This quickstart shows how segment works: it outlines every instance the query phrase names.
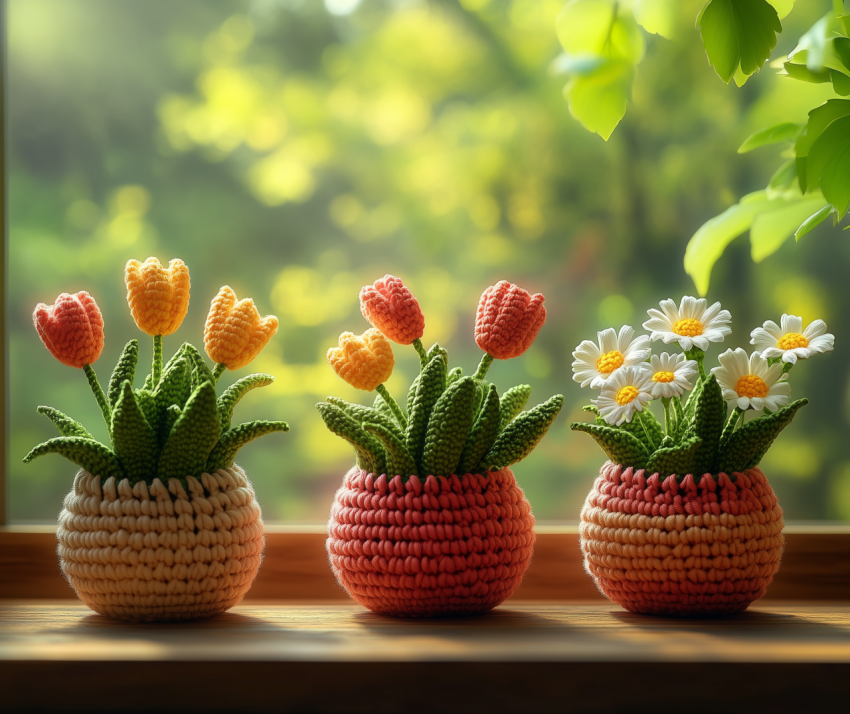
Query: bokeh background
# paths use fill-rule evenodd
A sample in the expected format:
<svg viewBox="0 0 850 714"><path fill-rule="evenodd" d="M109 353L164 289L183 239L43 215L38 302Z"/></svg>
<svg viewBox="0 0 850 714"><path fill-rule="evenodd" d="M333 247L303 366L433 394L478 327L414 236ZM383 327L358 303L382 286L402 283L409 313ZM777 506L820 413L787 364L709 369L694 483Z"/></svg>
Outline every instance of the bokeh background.
<svg viewBox="0 0 850 714"><path fill-rule="evenodd" d="M567 405L540 447L515 469L540 521L573 521L604 457L588 437L567 429L592 394L571 381L571 350L603 327L639 323L660 299L694 293L681 264L687 240L700 225L749 191L765 186L779 159L774 146L739 157L734 150L753 130L781 121L803 121L806 111L830 96L829 86L783 80L767 67L741 89L723 84L709 67L695 30L678 43L650 36L625 119L607 144L572 120L562 96L563 80L548 71L559 51L554 28L560 0L9 0L8 93L10 204L9 328L11 375L10 501L12 522L53 521L76 468L56 455L23 466L21 458L54 429L34 408L47 403L71 414L105 441L103 423L82 373L60 366L42 346L29 321L33 306L64 291L89 290L103 307L108 344L95 368L106 381L125 341L139 336L125 303L122 270L127 258L183 258L192 272L190 312L180 331L164 341L167 356L186 339L200 346L208 302L224 282L281 319L280 333L250 367L222 378L225 385L251 370L276 374L276 384L245 397L236 417L288 419L293 431L254 442L240 454L269 521L314 522L325 520L333 493L353 459L348 445L327 432L313 405L329 394L371 403L335 377L323 356L341 331L368 327L358 310L357 289L388 272L404 277L426 312L426 346L437 340L449 348L452 366L474 369L480 355L471 336L478 295L502 277L546 294L549 320L532 349L516 361L496 363L489 374L503 389L523 381L533 386L532 404L562 391ZM824 224L803 240L754 266L745 237L733 243L715 269L710 295L734 313L734 336L727 346L747 345L750 329L785 312L827 320L838 348L793 370L794 395L812 399L762 463L790 520L850 520L850 459L847 345L850 341L850 245L847 234ZM831 3L797 2L774 55L786 53ZM387 387L401 399L419 364L412 348L396 347L397 370ZM685 0L685 16L694 18L702 1ZM151 345L145 338L142 361L150 360Z"/></svg>

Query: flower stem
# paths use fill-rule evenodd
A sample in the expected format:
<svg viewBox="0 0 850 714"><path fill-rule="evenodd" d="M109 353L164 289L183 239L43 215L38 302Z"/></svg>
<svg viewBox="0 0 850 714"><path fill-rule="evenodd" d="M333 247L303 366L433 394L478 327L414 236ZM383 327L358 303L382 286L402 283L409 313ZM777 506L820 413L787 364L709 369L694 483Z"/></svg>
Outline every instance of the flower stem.
<svg viewBox="0 0 850 714"><path fill-rule="evenodd" d="M412 343L419 356L420 360L420 371L427 365L428 361L427 353L420 339L416 338Z"/></svg>
<svg viewBox="0 0 850 714"><path fill-rule="evenodd" d="M110 438L112 438L111 410L108 404L106 396L93 369L90 364L84 364L84 370L86 375L91 389L101 410Z"/></svg>
<svg viewBox="0 0 850 714"><path fill-rule="evenodd" d="M152 374L152 386L155 389L159 383L161 376L163 363L162 340L162 335L155 335L153 338L153 351Z"/></svg>
<svg viewBox="0 0 850 714"><path fill-rule="evenodd" d="M733 410L722 432L720 441L721 447L734 431L741 417L743 417L744 412L745 411L736 406Z"/></svg>
<svg viewBox="0 0 850 714"><path fill-rule="evenodd" d="M789 362L786 362L783 367L782 374L788 374L791 370L793 367L795 365Z"/></svg>
<svg viewBox="0 0 850 714"><path fill-rule="evenodd" d="M488 353L485 353L480 362L476 372L475 371L474 378L479 380L483 379L486 375L488 371L490 366L494 359L495 358Z"/></svg>
<svg viewBox="0 0 850 714"><path fill-rule="evenodd" d="M407 419L396 401L390 394L384 384L379 384L376 389L376 390L388 405L402 429L407 429Z"/></svg>
<svg viewBox="0 0 850 714"><path fill-rule="evenodd" d="M701 349L697 347L693 347L689 350L685 351L685 355L687 359L695 360L697 363L700 377L705 378L706 376L704 365L705 352Z"/></svg>
<svg viewBox="0 0 850 714"><path fill-rule="evenodd" d="M664 409L665 421L665 434L668 436L672 436L673 428L674 430L673 417L670 405L671 401L671 397L662 397L661 401Z"/></svg>
<svg viewBox="0 0 850 714"><path fill-rule="evenodd" d="M213 371L213 376L216 384L226 369L226 365L222 363L217 363Z"/></svg>
<svg viewBox="0 0 850 714"><path fill-rule="evenodd" d="M642 411L635 412L635 414L642 427L647 439L647 442L653 450L657 447L649 432L647 428L644 420Z"/></svg>

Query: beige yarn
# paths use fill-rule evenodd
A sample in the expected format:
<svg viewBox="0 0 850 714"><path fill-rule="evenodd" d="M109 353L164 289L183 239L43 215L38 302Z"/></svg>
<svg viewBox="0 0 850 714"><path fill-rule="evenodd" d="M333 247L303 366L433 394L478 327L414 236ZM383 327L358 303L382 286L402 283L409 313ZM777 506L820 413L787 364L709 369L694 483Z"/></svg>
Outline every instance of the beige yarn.
<svg viewBox="0 0 850 714"><path fill-rule="evenodd" d="M149 486L143 481L131 486L126 478L117 483L111 476L101 487L100 478L82 469L77 473L72 491L66 496L57 531L59 560L63 573L82 601L100 614L131 621L158 621L198 619L221 613L238 603L249 589L258 572L265 543L261 513L252 487L243 470L237 466L187 479L188 495L178 479L171 479L167 488L158 478Z"/></svg>

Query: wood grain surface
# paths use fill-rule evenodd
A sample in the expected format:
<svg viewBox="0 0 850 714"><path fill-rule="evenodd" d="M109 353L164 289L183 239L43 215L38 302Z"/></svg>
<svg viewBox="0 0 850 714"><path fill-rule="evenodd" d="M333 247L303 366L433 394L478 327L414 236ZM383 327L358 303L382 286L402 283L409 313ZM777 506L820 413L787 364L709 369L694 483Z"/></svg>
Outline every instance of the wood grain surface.
<svg viewBox="0 0 850 714"><path fill-rule="evenodd" d="M269 532L263 566L246 600L325 601L347 602L348 596L336 583L329 568L324 546L325 535L320 532ZM776 600L850 600L850 533L819 532L809 533L790 532L786 536L786 548L781 568L765 598ZM61 575L55 553L55 534L48 532L19 532L0 529L0 599L73 599L75 595ZM573 532L538 533L533 561L515 599L524 601L586 600L603 599L582 567L577 534Z"/></svg>
<svg viewBox="0 0 850 714"><path fill-rule="evenodd" d="M634 712L667 710L749 712L845 712L850 690L850 604L828 605L813 603L761 604L730 618L679 620L629 614L608 603L563 604L513 603L481 617L451 620L401 620L376 616L357 606L244 605L208 621L165 625L132 625L105 619L74 603L0 604L0 689L7 712L59 711L304 712Z"/></svg>

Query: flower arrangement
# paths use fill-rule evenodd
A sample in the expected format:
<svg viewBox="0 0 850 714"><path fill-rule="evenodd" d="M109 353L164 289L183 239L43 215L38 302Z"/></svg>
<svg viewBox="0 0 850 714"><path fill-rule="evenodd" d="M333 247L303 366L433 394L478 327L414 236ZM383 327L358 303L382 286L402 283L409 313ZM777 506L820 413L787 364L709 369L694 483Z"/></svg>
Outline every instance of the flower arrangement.
<svg viewBox="0 0 850 714"><path fill-rule="evenodd" d="M508 467L526 457L545 434L563 406L562 394L524 412L531 387L522 384L501 394L486 378L492 360L515 358L529 349L545 320L544 298L503 280L482 294L475 320L475 341L485 353L475 373L465 376L461 367L449 368L448 352L437 343L426 351L422 343L425 320L416 298L398 277L387 275L360 290L361 313L374 326L359 336L345 331L326 357L338 376L360 390L378 392L371 408L332 397L316 405L328 429L353 445L356 463L345 479L332 508L327 545L334 573L353 598L376 612L404 616L475 613L490 609L508 597L519 584L531 557L534 539L532 511ZM419 356L420 370L407 393L406 409L399 405L384 385L395 367L391 342L413 346Z"/></svg>
<svg viewBox="0 0 850 714"><path fill-rule="evenodd" d="M37 409L55 424L61 435L36 446L24 457L24 463L49 453L59 454L101 478L127 479L131 485L141 481L180 479L185 488L187 475L195 477L231 466L239 449L254 439L274 431L288 431L288 425L281 421L253 421L232 427L233 408L249 390L271 384L275 379L269 374L253 374L239 380L217 397L215 386L225 369L235 370L249 363L278 329L277 317L261 317L251 299L238 301L232 289L225 285L213 300L206 323L204 338L206 352L216 365L212 371L194 346L187 342L163 365L162 338L177 331L188 311L190 286L189 268L176 258L165 269L155 257L142 262L130 260L124 268L129 309L139 329L153 337L153 366L140 389L133 388L139 354L138 340L127 342L104 392L93 368L104 346L103 320L95 299L86 292L62 294L49 306L41 302L33 312L33 324L46 347L62 364L84 370L100 409L112 444L111 448L97 441L78 421L47 405Z"/></svg>
<svg viewBox="0 0 850 714"><path fill-rule="evenodd" d="M664 300L643 325L651 334L638 336L630 326L598 333L598 342L583 341L573 353L574 380L601 391L584 410L596 413L595 423L573 423L570 428L590 434L610 460L601 470L581 512L580 539L587 569L605 595L632 611L673 615L720 614L743 609L763 594L779 566L783 544L783 513L766 478L757 466L777 437L808 399L790 400L789 373L797 361L833 349L834 339L820 319L804 328L800 317L783 315L779 326L771 320L751 332L752 355L739 347L719 354L719 365L705 372L705 350L730 334L731 314L717 303L708 306L706 300L684 297L678 306L673 300ZM679 345L681 354L651 354L651 341ZM647 405L659 398L664 408L663 426Z"/></svg>

